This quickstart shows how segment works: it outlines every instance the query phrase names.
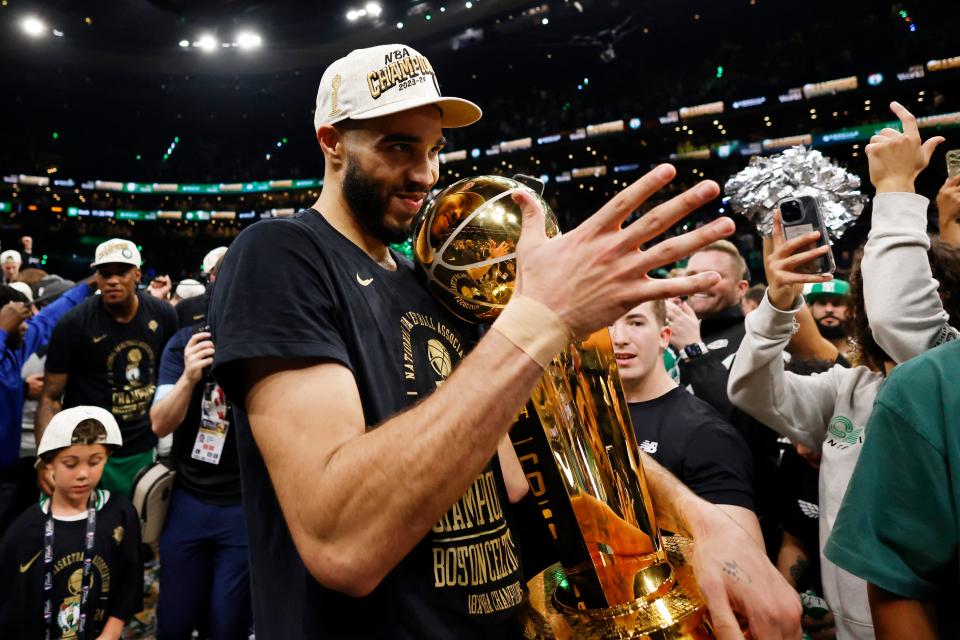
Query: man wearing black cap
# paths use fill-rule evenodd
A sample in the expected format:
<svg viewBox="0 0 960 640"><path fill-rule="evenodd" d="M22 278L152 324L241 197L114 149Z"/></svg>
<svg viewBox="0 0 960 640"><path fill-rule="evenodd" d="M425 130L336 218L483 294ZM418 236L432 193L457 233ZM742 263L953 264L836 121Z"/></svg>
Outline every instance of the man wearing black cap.
<svg viewBox="0 0 960 640"><path fill-rule="evenodd" d="M314 125L325 158L324 187L315 206L288 218L260 222L241 233L229 249L209 307L216 346L214 374L233 402L250 545L256 634L271 638L515 638L511 624L524 596L524 575L504 505L521 497L529 488L506 434L549 362L572 338L605 326L643 300L704 290L717 280L715 272L671 280L651 280L644 274L734 230L726 218L640 252L637 248L719 193L718 185L708 181L654 209L651 214L621 229L626 216L675 176L673 166L658 166L572 232L547 240L543 213L527 193L511 194L523 211L523 236L517 246L519 285L507 308L468 355L467 332L418 282L412 264L388 248L390 243L407 238L414 218L438 178L444 127L466 126L480 118L480 109L466 100L442 97L431 62L405 44L356 50L328 67L320 83ZM720 638L742 637L730 607L735 600L762 638L799 637L799 606L789 588L738 525L652 466L647 474L652 490L695 530L700 551L718 546L697 569L713 577L702 581ZM636 285L622 287L627 273Z"/></svg>

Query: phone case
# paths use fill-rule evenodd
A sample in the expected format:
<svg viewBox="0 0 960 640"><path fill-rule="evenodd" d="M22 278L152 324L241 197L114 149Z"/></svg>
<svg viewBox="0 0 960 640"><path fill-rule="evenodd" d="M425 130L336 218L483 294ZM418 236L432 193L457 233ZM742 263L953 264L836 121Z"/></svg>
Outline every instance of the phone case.
<svg viewBox="0 0 960 640"><path fill-rule="evenodd" d="M820 236L816 242L802 248L801 252L825 245L829 247L829 236L825 227L818 200L810 195L782 199L778 204L781 214L785 237L789 240L817 230L821 231ZM827 254L816 261L808 263L797 268L797 272L810 274L833 273L836 267L831 248ZM788 221L783 216L783 205L788 202L795 202L799 205L800 215L799 219Z"/></svg>
<svg viewBox="0 0 960 640"><path fill-rule="evenodd" d="M960 174L960 149L948 150L946 156L946 160L948 177L952 177L956 175Z"/></svg>

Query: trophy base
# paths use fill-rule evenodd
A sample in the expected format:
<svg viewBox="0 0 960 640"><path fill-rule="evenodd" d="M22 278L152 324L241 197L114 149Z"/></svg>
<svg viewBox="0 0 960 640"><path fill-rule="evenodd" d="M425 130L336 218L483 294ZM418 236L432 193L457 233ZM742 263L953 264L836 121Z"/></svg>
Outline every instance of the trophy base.
<svg viewBox="0 0 960 640"><path fill-rule="evenodd" d="M529 598L519 615L523 636L529 640L631 639L638 640L700 640L714 637L708 611L692 575L692 567L685 563L683 547L689 544L688 540L674 536L663 539L669 562L673 570L672 584L662 595L651 600L640 599L619 606L602 609L573 609L563 603L566 577L560 564L553 565L528 582Z"/></svg>

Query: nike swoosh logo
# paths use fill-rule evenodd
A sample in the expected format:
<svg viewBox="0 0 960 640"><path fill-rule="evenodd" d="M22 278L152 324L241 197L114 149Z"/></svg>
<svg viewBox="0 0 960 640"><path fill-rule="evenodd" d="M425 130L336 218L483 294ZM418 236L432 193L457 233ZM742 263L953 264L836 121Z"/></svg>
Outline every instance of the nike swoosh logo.
<svg viewBox="0 0 960 640"><path fill-rule="evenodd" d="M37 559L41 554L42 550L37 552L37 554L32 557L26 564L20 564L20 573L22 574L27 572L31 566Z"/></svg>
<svg viewBox="0 0 960 640"><path fill-rule="evenodd" d="M372 277L363 280L357 272L356 277L357 281L360 285L365 287L370 285L373 281Z"/></svg>
<svg viewBox="0 0 960 640"><path fill-rule="evenodd" d="M93 341L94 344L98 343L107 337L106 333L103 335L98 337L94 337L92 341Z"/></svg>

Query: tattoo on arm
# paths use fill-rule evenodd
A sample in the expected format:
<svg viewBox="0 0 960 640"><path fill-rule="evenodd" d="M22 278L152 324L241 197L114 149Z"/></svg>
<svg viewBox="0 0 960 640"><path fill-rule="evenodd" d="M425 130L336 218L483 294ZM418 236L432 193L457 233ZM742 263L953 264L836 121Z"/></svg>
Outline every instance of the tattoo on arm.
<svg viewBox="0 0 960 640"><path fill-rule="evenodd" d="M808 560L802 557L798 557L793 565L789 569L790 576L794 584L799 587L804 576L809 568L810 564Z"/></svg>
<svg viewBox="0 0 960 640"><path fill-rule="evenodd" d="M752 584L752 579L748 573L734 561L724 561L723 566L723 572L735 582L743 582L747 584Z"/></svg>

